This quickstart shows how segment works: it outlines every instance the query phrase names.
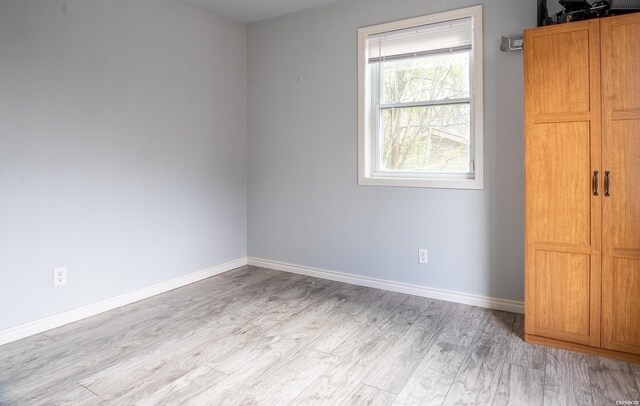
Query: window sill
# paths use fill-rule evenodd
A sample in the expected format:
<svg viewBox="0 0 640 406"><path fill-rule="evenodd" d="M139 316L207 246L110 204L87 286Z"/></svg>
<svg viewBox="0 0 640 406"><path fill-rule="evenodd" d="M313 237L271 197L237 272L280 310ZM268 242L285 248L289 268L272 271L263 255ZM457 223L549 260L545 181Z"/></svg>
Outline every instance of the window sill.
<svg viewBox="0 0 640 406"><path fill-rule="evenodd" d="M358 184L361 186L379 186L402 187L426 188L445 189L483 190L483 183L481 179L446 179L424 178L380 177L367 176L369 177L359 177Z"/></svg>

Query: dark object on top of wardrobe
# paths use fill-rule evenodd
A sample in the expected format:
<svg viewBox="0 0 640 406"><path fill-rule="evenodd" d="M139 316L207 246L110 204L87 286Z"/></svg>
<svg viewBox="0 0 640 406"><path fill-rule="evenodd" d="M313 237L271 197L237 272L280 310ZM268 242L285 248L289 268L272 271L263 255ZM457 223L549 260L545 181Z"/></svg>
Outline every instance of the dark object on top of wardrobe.
<svg viewBox="0 0 640 406"><path fill-rule="evenodd" d="M563 23L575 21L589 20L590 19L603 17L608 15L610 6L609 1L597 1L591 4L584 0L560 0L559 2L563 9L564 10L556 14L557 18L557 23Z"/></svg>
<svg viewBox="0 0 640 406"><path fill-rule="evenodd" d="M537 26L539 27L553 24L553 20L549 15L547 5L547 0L537 0Z"/></svg>
<svg viewBox="0 0 640 406"><path fill-rule="evenodd" d="M640 0L611 0L610 5L610 11L609 9L610 14L616 14L614 15L636 12L640 12Z"/></svg>

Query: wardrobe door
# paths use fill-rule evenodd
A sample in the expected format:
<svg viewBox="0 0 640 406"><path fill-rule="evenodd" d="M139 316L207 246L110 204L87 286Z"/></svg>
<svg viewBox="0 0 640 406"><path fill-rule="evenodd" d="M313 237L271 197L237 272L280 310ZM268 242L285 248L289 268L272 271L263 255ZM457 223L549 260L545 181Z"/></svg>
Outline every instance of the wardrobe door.
<svg viewBox="0 0 640 406"><path fill-rule="evenodd" d="M604 19L601 23L603 114L603 170L608 172L608 192L603 197L603 347L610 349L640 354L640 61L640 13L626 16Z"/></svg>
<svg viewBox="0 0 640 406"><path fill-rule="evenodd" d="M525 193L526 307L525 328L527 334L595 346L600 346L600 271L601 249L600 243L601 201L592 188L594 170L600 172L600 133L601 129L599 21L593 20L525 31Z"/></svg>

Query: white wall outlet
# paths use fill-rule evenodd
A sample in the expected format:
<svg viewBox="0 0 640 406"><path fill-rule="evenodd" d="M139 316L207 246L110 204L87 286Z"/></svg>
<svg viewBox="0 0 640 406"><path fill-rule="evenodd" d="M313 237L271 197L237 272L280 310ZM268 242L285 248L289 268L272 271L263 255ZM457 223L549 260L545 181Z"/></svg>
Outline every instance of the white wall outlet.
<svg viewBox="0 0 640 406"><path fill-rule="evenodd" d="M61 267L57 268L53 268L53 286L56 287L61 286L66 284L67 280L67 268L65 267Z"/></svg>
<svg viewBox="0 0 640 406"><path fill-rule="evenodd" d="M419 263L424 264L428 264L428 250L426 249L419 249Z"/></svg>

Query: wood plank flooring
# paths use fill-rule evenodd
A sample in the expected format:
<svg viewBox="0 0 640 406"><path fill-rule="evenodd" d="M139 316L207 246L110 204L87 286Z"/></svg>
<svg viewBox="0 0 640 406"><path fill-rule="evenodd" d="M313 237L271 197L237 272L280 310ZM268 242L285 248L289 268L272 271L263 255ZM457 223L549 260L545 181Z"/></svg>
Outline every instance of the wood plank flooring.
<svg viewBox="0 0 640 406"><path fill-rule="evenodd" d="M614 405L618 401L640 401L640 366L608 359L527 344L522 340L523 316L519 315L356 286L253 267L245 267L121 308L0 347L0 405L456 405Z"/></svg>

